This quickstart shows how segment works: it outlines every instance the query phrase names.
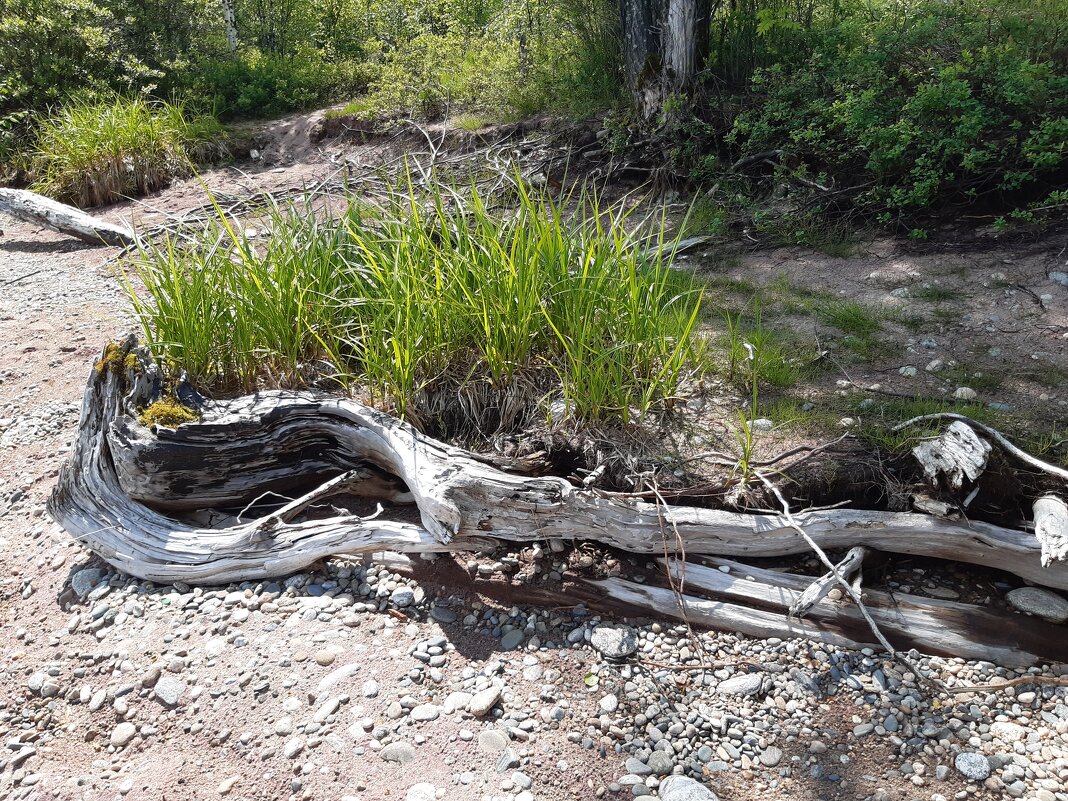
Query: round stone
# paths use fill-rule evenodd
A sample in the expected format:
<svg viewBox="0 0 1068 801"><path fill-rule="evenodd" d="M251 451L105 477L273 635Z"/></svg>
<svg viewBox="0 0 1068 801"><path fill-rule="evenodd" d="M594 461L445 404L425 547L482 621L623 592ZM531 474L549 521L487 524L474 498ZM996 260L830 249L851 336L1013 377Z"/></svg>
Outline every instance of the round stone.
<svg viewBox="0 0 1068 801"><path fill-rule="evenodd" d="M990 764L987 758L981 754L973 752L962 752L956 756L954 765L958 771L967 778L973 781L982 781L989 777L991 770Z"/></svg>
<svg viewBox="0 0 1068 801"><path fill-rule="evenodd" d="M393 590L390 596L390 601L392 605L398 608L404 608L412 605L415 600L415 596L414 592L410 587L404 586L400 586Z"/></svg>
<svg viewBox="0 0 1068 801"><path fill-rule="evenodd" d="M635 630L627 625L619 627L602 625L594 628L591 635L590 644L606 658L615 659L626 658L637 651L637 634Z"/></svg>
<svg viewBox="0 0 1068 801"><path fill-rule="evenodd" d="M118 747L124 746L130 743L136 735L136 727L133 723L127 722L122 722L114 728L110 737L111 744Z"/></svg>
<svg viewBox="0 0 1068 801"><path fill-rule="evenodd" d="M1068 600L1053 592L1039 587L1022 587L1010 591L1006 597L1009 604L1019 611L1029 613L1056 623L1062 623L1068 621Z"/></svg>

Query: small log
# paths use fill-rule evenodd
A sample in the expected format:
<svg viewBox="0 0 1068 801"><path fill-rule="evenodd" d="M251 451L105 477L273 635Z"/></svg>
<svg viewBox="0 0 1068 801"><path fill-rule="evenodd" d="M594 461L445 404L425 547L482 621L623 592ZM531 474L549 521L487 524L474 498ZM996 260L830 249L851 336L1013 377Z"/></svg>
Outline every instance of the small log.
<svg viewBox="0 0 1068 801"><path fill-rule="evenodd" d="M1063 562L1068 560L1068 504L1054 496L1044 496L1033 503L1035 534L1041 546L1041 559L1043 567L1048 567L1055 561Z"/></svg>
<svg viewBox="0 0 1068 801"><path fill-rule="evenodd" d="M40 225L90 243L117 246L127 246L135 243L135 236L130 229L101 220L76 208L26 190L0 188L0 212L20 220Z"/></svg>
<svg viewBox="0 0 1068 801"><path fill-rule="evenodd" d="M992 661L1005 665L1030 665L1042 661L1068 662L1068 637L1063 636L1066 627L1013 613L958 602L906 594L867 590L864 596L864 604L882 631L900 651L915 648L926 653ZM768 570L724 559L704 559L710 566L687 563L685 569L687 593L699 592L720 602L749 605L778 616L782 619L761 618L759 631L768 631L773 621L783 633L753 636L802 636L795 632L819 630L852 640L855 647L869 645L872 633L857 607L847 597L837 601L827 600L811 609L804 622L790 618L789 611L811 585L808 577ZM716 629L724 626L716 620L727 620L738 632L749 633L745 619L737 620L734 609L727 618L718 617L716 607L686 603L686 611L697 609L700 616L690 620ZM679 573L678 563L659 560L664 569ZM720 566L730 569L728 573L718 570Z"/></svg>

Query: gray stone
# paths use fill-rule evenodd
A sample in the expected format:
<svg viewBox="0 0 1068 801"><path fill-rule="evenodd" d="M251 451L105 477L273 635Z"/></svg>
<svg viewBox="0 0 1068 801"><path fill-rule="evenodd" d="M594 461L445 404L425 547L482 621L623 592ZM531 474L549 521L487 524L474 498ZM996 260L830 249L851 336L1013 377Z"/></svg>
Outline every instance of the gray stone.
<svg viewBox="0 0 1068 801"><path fill-rule="evenodd" d="M404 586L400 586L393 590L390 596L390 601L392 605L398 608L404 608L412 605L415 600L415 593L410 587Z"/></svg>
<svg viewBox="0 0 1068 801"><path fill-rule="evenodd" d="M434 785L426 782L421 782L410 787L405 797L405 801L436 801L436 789Z"/></svg>
<svg viewBox="0 0 1068 801"><path fill-rule="evenodd" d="M186 684L182 679L172 676L164 676L158 680L154 688L155 695L158 700L165 705L171 707L176 706L184 693L186 688Z"/></svg>
<svg viewBox="0 0 1068 801"><path fill-rule="evenodd" d="M962 752L956 756L954 765L958 771L967 778L973 781L982 781L989 777L991 770L990 764L986 757L981 754L973 752Z"/></svg>
<svg viewBox="0 0 1068 801"><path fill-rule="evenodd" d="M378 684L374 679L368 680L362 685L362 689L361 691L364 698L374 698L378 696L380 689Z"/></svg>
<svg viewBox="0 0 1068 801"><path fill-rule="evenodd" d="M649 775L653 772L651 767L641 760L636 757L630 757L625 762L625 769L632 775L640 777Z"/></svg>
<svg viewBox="0 0 1068 801"><path fill-rule="evenodd" d="M507 748L501 752L496 762L495 768L498 773L504 773L511 769L518 768L521 763L519 757L512 748Z"/></svg>
<svg viewBox="0 0 1068 801"><path fill-rule="evenodd" d="M506 633L501 640L501 648L504 650L513 650L521 645L525 638L523 631L519 630L513 630Z"/></svg>
<svg viewBox="0 0 1068 801"><path fill-rule="evenodd" d="M430 616L437 622L446 624L455 622L458 616L456 612L446 607L440 606L433 606L430 612Z"/></svg>
<svg viewBox="0 0 1068 801"><path fill-rule="evenodd" d="M431 704L421 704L412 709L409 716L413 720L419 722L426 722L436 720L440 714L440 710L438 706Z"/></svg>
<svg viewBox="0 0 1068 801"><path fill-rule="evenodd" d="M647 760L647 764L650 772L658 776L663 776L671 773L674 766L674 761L668 754L662 751L654 751Z"/></svg>
<svg viewBox="0 0 1068 801"><path fill-rule="evenodd" d="M507 736L498 730L490 729L480 733L478 737L478 745L481 751L488 754L497 754L506 749L509 742Z"/></svg>
<svg viewBox="0 0 1068 801"><path fill-rule="evenodd" d="M500 699L501 695L501 688L498 686L493 686L475 694L472 698L468 706L468 712L477 717L481 717L489 713L491 709L495 706Z"/></svg>
<svg viewBox="0 0 1068 801"><path fill-rule="evenodd" d="M110 738L111 744L118 747L124 746L131 742L136 735L137 731L136 727L133 723L127 722L122 722L115 727L112 732Z"/></svg>
<svg viewBox="0 0 1068 801"><path fill-rule="evenodd" d="M305 744L305 738L298 736L287 741L283 749L283 755L287 758L292 759L296 757L304 750Z"/></svg>
<svg viewBox="0 0 1068 801"><path fill-rule="evenodd" d="M673 775L662 780L658 788L661 801L718 801L717 797L711 790L690 777Z"/></svg>
<svg viewBox="0 0 1068 801"><path fill-rule="evenodd" d="M72 574L71 579L71 586L76 595L82 600L89 594L99 581L107 575L105 571L98 568L84 568Z"/></svg>
<svg viewBox="0 0 1068 801"><path fill-rule="evenodd" d="M732 694L746 696L754 695L760 692L763 685L764 676L760 673L752 673L733 676L719 683L716 688L717 692L723 694Z"/></svg>
<svg viewBox="0 0 1068 801"><path fill-rule="evenodd" d="M759 758L760 763L768 767L774 767L778 765L783 756L782 750L775 746L769 746L760 753Z"/></svg>
<svg viewBox="0 0 1068 801"><path fill-rule="evenodd" d="M414 760L416 756L415 748L407 742L396 742L386 745L380 752L381 758L386 761L402 764L406 764Z"/></svg>
<svg viewBox="0 0 1068 801"><path fill-rule="evenodd" d="M1019 611L1030 613L1056 623L1062 623L1068 621L1068 600L1053 592L1039 587L1022 587L1010 591L1006 597L1009 604Z"/></svg>
<svg viewBox="0 0 1068 801"><path fill-rule="evenodd" d="M593 629L590 641L591 645L606 658L613 659L626 658L637 651L637 632L629 626L616 626L599 625Z"/></svg>

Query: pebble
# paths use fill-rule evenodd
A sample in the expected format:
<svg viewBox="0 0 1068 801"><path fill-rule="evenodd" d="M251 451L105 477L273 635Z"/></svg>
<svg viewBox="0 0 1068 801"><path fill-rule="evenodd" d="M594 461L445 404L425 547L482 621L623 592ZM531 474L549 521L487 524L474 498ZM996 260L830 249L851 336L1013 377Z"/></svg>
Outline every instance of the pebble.
<svg viewBox="0 0 1068 801"><path fill-rule="evenodd" d="M494 729L490 729L481 732L478 736L478 746L481 751L488 754L497 754L507 748L509 742L507 736L503 733Z"/></svg>
<svg viewBox="0 0 1068 801"><path fill-rule="evenodd" d="M502 691L499 686L493 686L475 694L471 699L467 709L468 712L476 717L482 717L489 713L492 708L498 703L501 697Z"/></svg>
<svg viewBox="0 0 1068 801"><path fill-rule="evenodd" d="M414 785L409 788L405 796L405 801L436 801L436 787L430 783L423 782Z"/></svg>
<svg viewBox="0 0 1068 801"><path fill-rule="evenodd" d="M334 651L326 649L316 651L314 658L315 662L321 666L329 666L335 661L336 655Z"/></svg>
<svg viewBox="0 0 1068 801"><path fill-rule="evenodd" d="M611 659L622 659L635 653L637 649L637 632L630 626L612 626L602 625L594 628L591 633L590 644L605 657Z"/></svg>
<svg viewBox="0 0 1068 801"><path fill-rule="evenodd" d="M729 694L747 696L755 695L762 690L764 679L763 674L757 673L752 673L733 676L719 683L716 687L716 692L722 694Z"/></svg>
<svg viewBox="0 0 1068 801"><path fill-rule="evenodd" d="M670 776L661 781L658 788L659 796L661 801L718 801L717 796L708 788L692 778L685 776Z"/></svg>
<svg viewBox="0 0 1068 801"><path fill-rule="evenodd" d="M158 700L165 705L171 707L176 706L187 688L184 680L173 676L167 676L162 678L155 684L154 689L155 695Z"/></svg>
<svg viewBox="0 0 1068 801"><path fill-rule="evenodd" d="M965 386L957 388L954 392L954 398L958 400L968 401L977 399L977 394L975 390Z"/></svg>
<svg viewBox="0 0 1068 801"><path fill-rule="evenodd" d="M991 774L991 767L987 758L981 754L973 752L961 752L956 757L954 763L957 770L967 778L973 781L983 781Z"/></svg>
<svg viewBox="0 0 1068 801"><path fill-rule="evenodd" d="M506 633L501 640L501 646L502 650L509 651L517 648L525 641L525 636L523 632L519 630L513 630Z"/></svg>
<svg viewBox="0 0 1068 801"><path fill-rule="evenodd" d="M133 723L127 722L121 722L113 730L110 737L110 741L112 745L119 747L125 746L133 740L137 733L136 727Z"/></svg>
<svg viewBox="0 0 1068 801"><path fill-rule="evenodd" d="M380 757L386 761L402 764L406 764L415 759L416 755L415 747L406 742L395 742L384 746L380 752Z"/></svg>

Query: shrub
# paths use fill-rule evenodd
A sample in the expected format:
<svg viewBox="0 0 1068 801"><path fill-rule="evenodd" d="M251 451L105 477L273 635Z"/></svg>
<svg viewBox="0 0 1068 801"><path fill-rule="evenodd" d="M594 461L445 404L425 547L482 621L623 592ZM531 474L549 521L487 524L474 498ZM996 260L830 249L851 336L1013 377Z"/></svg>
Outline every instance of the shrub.
<svg viewBox="0 0 1068 801"><path fill-rule="evenodd" d="M425 194L401 187L381 207L352 200L346 212L323 219L304 206L278 206L268 212L269 238L261 244L247 240L229 219L219 216L192 248L176 239L143 246L126 268L148 289L148 301L129 291L146 339L170 370L185 369L193 380L219 388L248 389L263 384L303 384L322 374L324 360L338 380L365 389L375 400L423 423L434 396L455 398L474 387L485 387L488 404L523 395L518 405L530 410L547 388L544 377L555 375L565 404L577 418L628 421L673 396L692 364L699 293L688 278L644 246L650 233L662 237L663 225L632 225L623 209L603 207L592 195L572 198L581 210L575 218L564 214L563 205L521 187L512 213L494 215L478 192L439 187ZM497 408L499 425L517 415Z"/></svg>
<svg viewBox="0 0 1068 801"><path fill-rule="evenodd" d="M198 66L195 73L188 78L192 93L214 98L220 113L232 116L251 117L271 117L364 92L378 69L374 64L346 60L330 61L313 49L304 49L291 56L272 55L251 48L237 57L207 62Z"/></svg>
<svg viewBox="0 0 1068 801"><path fill-rule="evenodd" d="M902 222L948 204L981 204L989 208L1011 209L1052 191L1068 164L1068 74L1062 52L1051 52L1047 44L1056 40L1052 32L1063 25L1068 3L1058 0L1033 5L1007 0L995 3L955 4L922 0L889 4L879 14L851 16L821 33L808 57L796 63L785 61L756 73L746 108L735 118L729 138L743 156L778 149L791 169L854 188L853 203L885 222Z"/></svg>
<svg viewBox="0 0 1068 801"><path fill-rule="evenodd" d="M85 207L107 204L123 197L144 195L165 186L174 177L190 174L192 167L191 158L201 159L220 146L221 126L210 116L189 115L180 104L115 97L103 99L78 99L68 102L53 115L41 118L38 124L32 165L35 178L33 190Z"/></svg>

